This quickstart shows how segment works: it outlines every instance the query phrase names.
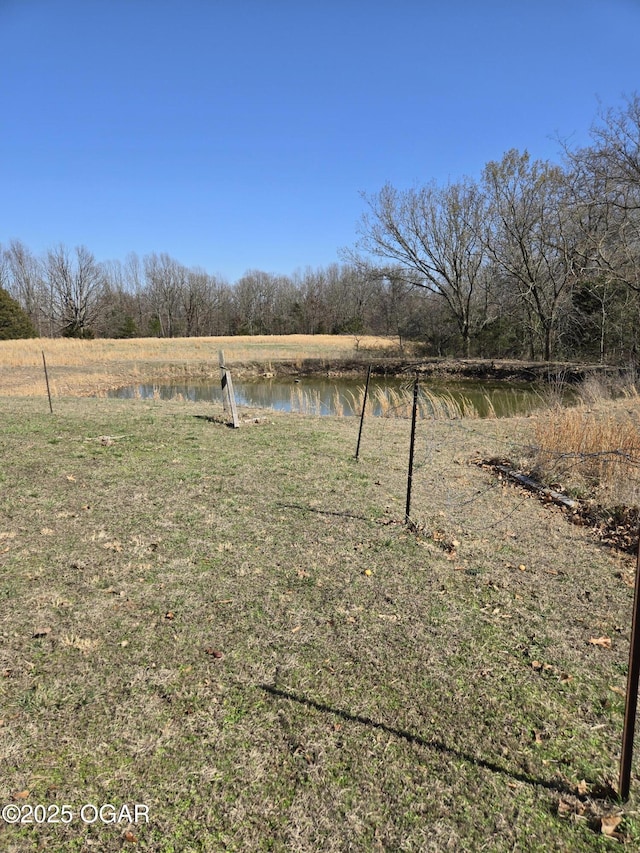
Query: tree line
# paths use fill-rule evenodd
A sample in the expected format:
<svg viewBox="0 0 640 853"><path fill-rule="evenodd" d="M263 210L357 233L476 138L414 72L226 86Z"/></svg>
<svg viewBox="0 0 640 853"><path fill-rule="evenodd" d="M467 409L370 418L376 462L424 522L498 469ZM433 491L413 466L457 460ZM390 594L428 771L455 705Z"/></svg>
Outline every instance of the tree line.
<svg viewBox="0 0 640 853"><path fill-rule="evenodd" d="M0 285L26 313L35 333L43 336L106 337L348 333L391 335L421 341L433 355L595 360L617 363L637 362L640 340L640 97L634 94L621 108L603 111L592 127L589 146L574 148L560 142L560 163L532 159L528 152L508 151L500 160L487 163L479 179L466 178L443 185L432 182L406 190L387 184L375 194L363 195L365 210L359 223L357 245L342 252L343 263L281 275L251 269L233 284L200 268L190 268L164 253L100 263L84 245L71 250L61 244L36 257L19 239L0 247Z"/></svg>
<svg viewBox="0 0 640 853"><path fill-rule="evenodd" d="M406 317L423 310L421 295L404 286L402 298L384 280L348 263L301 271L288 276L256 270L248 271L233 284L200 268L188 268L168 254L130 255L123 261L99 262L84 245L71 250L62 244L37 257L20 240L12 240L0 253L0 285L22 308L37 336L98 337L118 338L146 336L162 337L235 335L371 333L385 335L403 335L407 326Z"/></svg>
<svg viewBox="0 0 640 853"><path fill-rule="evenodd" d="M534 359L585 358L616 362L637 361L639 347L640 291L640 99L636 93L620 109L603 111L591 130L591 144L575 150L564 144L561 164L532 159L526 151L509 150L501 160L487 163L479 180L465 179L442 186L433 183L403 191L388 185L365 199L367 209L359 225L360 240L351 255L364 269L368 264L429 293L442 312L441 337L432 336L432 346L468 355L518 355Z"/></svg>

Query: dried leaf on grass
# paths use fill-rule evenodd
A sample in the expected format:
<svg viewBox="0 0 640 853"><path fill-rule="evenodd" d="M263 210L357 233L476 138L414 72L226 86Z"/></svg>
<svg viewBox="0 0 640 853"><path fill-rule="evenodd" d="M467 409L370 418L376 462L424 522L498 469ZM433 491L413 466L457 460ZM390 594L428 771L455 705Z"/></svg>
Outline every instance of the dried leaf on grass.
<svg viewBox="0 0 640 853"><path fill-rule="evenodd" d="M206 646L204 650L206 654L210 655L216 659L222 659L224 656L222 652L210 646Z"/></svg>
<svg viewBox="0 0 640 853"><path fill-rule="evenodd" d="M617 828L623 819L621 814L616 815L607 815L602 817L600 829L602 834L610 837L621 838L620 834L616 832Z"/></svg>
<svg viewBox="0 0 640 853"><path fill-rule="evenodd" d="M592 645L610 649L612 645L611 638L602 636L598 638L590 638L588 642Z"/></svg>

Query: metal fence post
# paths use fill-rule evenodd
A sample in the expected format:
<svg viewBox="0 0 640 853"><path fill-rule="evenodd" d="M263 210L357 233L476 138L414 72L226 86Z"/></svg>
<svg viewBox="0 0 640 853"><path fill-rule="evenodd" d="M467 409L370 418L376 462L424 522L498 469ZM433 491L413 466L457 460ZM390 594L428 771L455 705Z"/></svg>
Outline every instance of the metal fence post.
<svg viewBox="0 0 640 853"><path fill-rule="evenodd" d="M413 392L412 418L408 472L407 483L406 505L405 512L405 524L410 525L410 518L411 496L413 472L413 465L415 438L417 407L419 380L416 373Z"/></svg>
<svg viewBox="0 0 640 853"><path fill-rule="evenodd" d="M371 372L371 365L369 365L367 375L364 394L364 398L362 408L357 445L355 455L355 459L358 460L364 419L367 401L369 384Z"/></svg>
<svg viewBox="0 0 640 853"><path fill-rule="evenodd" d="M624 801L629 798L635 728L640 670L640 534L639 536L638 551L636 565L636 571L631 632L623 730L618 795Z"/></svg>

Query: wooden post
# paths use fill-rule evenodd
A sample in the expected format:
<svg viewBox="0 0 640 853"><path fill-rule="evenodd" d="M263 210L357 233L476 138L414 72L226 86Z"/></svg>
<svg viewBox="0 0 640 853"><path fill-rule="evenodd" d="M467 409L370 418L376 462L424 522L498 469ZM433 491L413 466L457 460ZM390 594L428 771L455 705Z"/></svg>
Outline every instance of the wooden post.
<svg viewBox="0 0 640 853"><path fill-rule="evenodd" d="M637 558L629 657L621 755L618 793L621 800L625 801L629 798L636 717L640 671L640 537Z"/></svg>
<svg viewBox="0 0 640 853"><path fill-rule="evenodd" d="M223 350L219 350L219 361L221 372L221 381L223 408L231 413L232 421L232 427L237 428L240 426L231 376L231 374L225 364L225 359Z"/></svg>
<svg viewBox="0 0 640 853"><path fill-rule="evenodd" d="M52 402L50 390L47 367L46 362L44 351L42 351L42 355L46 385L48 397L50 412L53 414Z"/></svg>

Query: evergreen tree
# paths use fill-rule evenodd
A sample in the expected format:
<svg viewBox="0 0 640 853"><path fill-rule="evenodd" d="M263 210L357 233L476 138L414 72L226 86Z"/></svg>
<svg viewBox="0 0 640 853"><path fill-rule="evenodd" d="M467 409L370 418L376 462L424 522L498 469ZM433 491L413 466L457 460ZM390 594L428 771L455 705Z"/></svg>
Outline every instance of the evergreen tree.
<svg viewBox="0 0 640 853"><path fill-rule="evenodd" d="M27 315L20 306L17 301L13 299L7 291L0 287L0 340L5 340L37 337L36 331Z"/></svg>

